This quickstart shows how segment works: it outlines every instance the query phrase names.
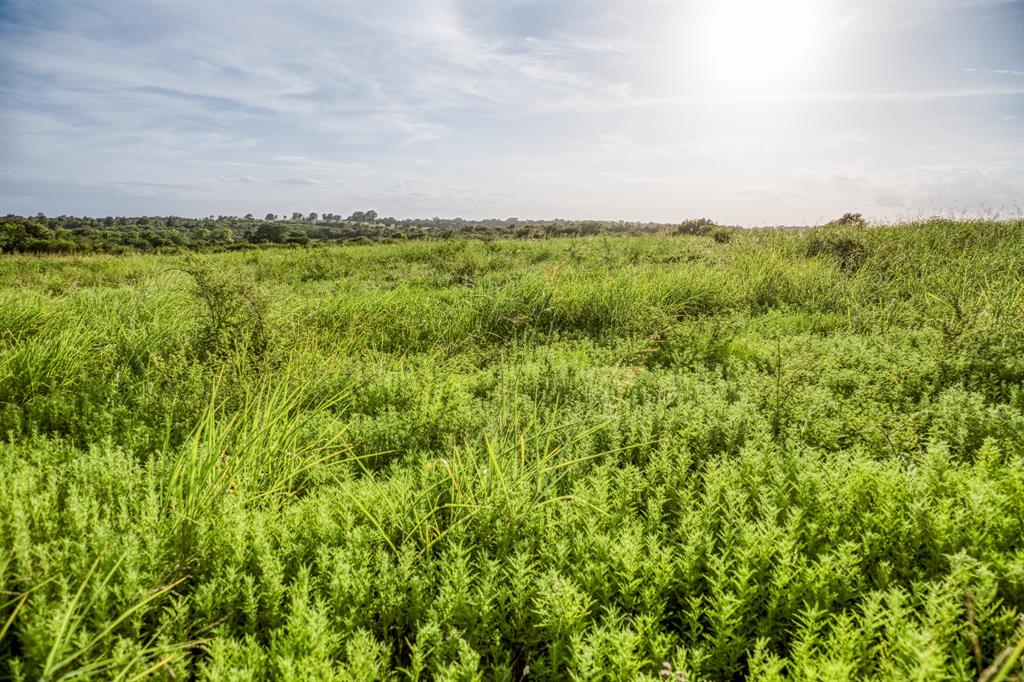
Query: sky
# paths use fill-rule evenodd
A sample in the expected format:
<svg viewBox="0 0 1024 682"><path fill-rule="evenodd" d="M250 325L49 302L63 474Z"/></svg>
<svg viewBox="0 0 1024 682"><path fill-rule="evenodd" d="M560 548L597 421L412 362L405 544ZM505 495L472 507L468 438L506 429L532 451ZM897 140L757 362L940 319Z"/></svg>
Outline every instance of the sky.
<svg viewBox="0 0 1024 682"><path fill-rule="evenodd" d="M1018 216L1024 208L1024 0L801 2L503 2L499 3L35 2L0 0L0 212L90 215L254 215L369 210L395 217L575 218L670 221L705 216L730 225L816 224L850 211L881 221L937 214Z"/></svg>

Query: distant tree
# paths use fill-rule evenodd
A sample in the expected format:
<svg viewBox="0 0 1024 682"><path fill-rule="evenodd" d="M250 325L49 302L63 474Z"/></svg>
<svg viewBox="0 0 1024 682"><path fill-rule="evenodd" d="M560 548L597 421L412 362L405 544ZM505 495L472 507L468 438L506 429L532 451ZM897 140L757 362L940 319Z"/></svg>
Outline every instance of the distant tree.
<svg viewBox="0 0 1024 682"><path fill-rule="evenodd" d="M683 220L674 230L676 234L689 235L704 235L710 233L713 228L717 227L717 223L709 218L699 218Z"/></svg>
<svg viewBox="0 0 1024 682"><path fill-rule="evenodd" d="M861 213L854 213L848 212L843 214L840 218L830 221L830 225L850 226L855 225L864 225L866 222Z"/></svg>
<svg viewBox="0 0 1024 682"><path fill-rule="evenodd" d="M45 251L45 244L54 234L46 227L28 219L14 217L10 220L6 220L0 227L0 251L8 252L39 251Z"/></svg>
<svg viewBox="0 0 1024 682"><path fill-rule="evenodd" d="M301 212L293 212L291 218L291 220L297 222L301 222L303 218L303 216Z"/></svg>
<svg viewBox="0 0 1024 682"><path fill-rule="evenodd" d="M357 211L352 213L348 220L355 222L361 222L365 220L366 214L361 211Z"/></svg>
<svg viewBox="0 0 1024 682"><path fill-rule="evenodd" d="M259 242L284 243L288 236L290 231L286 225L274 221L261 223L253 235L253 241Z"/></svg>
<svg viewBox="0 0 1024 682"><path fill-rule="evenodd" d="M317 221L319 216L316 212L310 212L307 218L308 222L315 222Z"/></svg>
<svg viewBox="0 0 1024 682"><path fill-rule="evenodd" d="M255 219L253 214L251 213L247 213L244 217L244 219L249 220L253 220Z"/></svg>
<svg viewBox="0 0 1024 682"><path fill-rule="evenodd" d="M276 214L271 213L267 213L264 219L264 220L269 221L275 221L277 218Z"/></svg>
<svg viewBox="0 0 1024 682"><path fill-rule="evenodd" d="M375 210L370 210L365 212L364 219L368 222L373 222L377 220L378 214Z"/></svg>

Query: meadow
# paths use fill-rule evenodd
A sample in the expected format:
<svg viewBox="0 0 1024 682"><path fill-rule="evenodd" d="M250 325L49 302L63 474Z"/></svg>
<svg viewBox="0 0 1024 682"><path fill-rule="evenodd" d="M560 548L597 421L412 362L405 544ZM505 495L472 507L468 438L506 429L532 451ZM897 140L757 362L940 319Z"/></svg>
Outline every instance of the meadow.
<svg viewBox="0 0 1024 682"><path fill-rule="evenodd" d="M512 240L447 240L167 255L2 256L0 268L0 679L393 680L1007 680L1024 673L1024 222L935 220L901 226L722 231L710 236L658 235Z"/></svg>

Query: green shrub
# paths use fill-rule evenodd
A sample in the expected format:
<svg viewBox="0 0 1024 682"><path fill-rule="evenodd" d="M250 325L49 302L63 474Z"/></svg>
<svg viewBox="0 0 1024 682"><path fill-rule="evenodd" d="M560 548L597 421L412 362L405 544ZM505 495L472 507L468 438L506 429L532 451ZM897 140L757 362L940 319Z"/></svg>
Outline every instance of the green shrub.
<svg viewBox="0 0 1024 682"><path fill-rule="evenodd" d="M852 233L831 231L824 228L819 228L812 231L809 237L806 241L805 250L806 255L810 257L827 257L833 259L843 272L855 272L861 267L870 255L870 249L862 239Z"/></svg>
<svg viewBox="0 0 1024 682"><path fill-rule="evenodd" d="M710 231L710 235L715 242L721 244L725 244L730 242L733 234L732 230L725 228L716 227Z"/></svg>

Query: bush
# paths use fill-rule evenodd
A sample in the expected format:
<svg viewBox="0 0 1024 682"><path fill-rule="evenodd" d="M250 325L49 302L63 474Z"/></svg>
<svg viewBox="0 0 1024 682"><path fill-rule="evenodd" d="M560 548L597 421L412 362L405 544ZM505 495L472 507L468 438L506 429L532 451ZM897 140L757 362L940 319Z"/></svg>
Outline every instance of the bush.
<svg viewBox="0 0 1024 682"><path fill-rule="evenodd" d="M810 257L827 257L833 259L843 272L853 272L859 269L870 255L870 250L867 244L857 236L849 233L836 231L826 228L815 228L805 242L805 254Z"/></svg>
<svg viewBox="0 0 1024 682"><path fill-rule="evenodd" d="M254 355L260 355L266 350L269 340L265 320L265 302L251 283L240 282L228 273L219 272L197 261L192 261L180 269L193 279L192 293L202 304L205 309L200 330L197 346L203 355L217 355L226 356L235 351L241 350Z"/></svg>
<svg viewBox="0 0 1024 682"><path fill-rule="evenodd" d="M707 218L698 218L696 219L687 219L678 224L674 229L674 234L685 235L694 235L698 236L708 234L713 228L717 226L716 222Z"/></svg>
<svg viewBox="0 0 1024 682"><path fill-rule="evenodd" d="M722 244L730 242L733 235L733 230L726 228L717 227L711 230L710 235L715 242Z"/></svg>

